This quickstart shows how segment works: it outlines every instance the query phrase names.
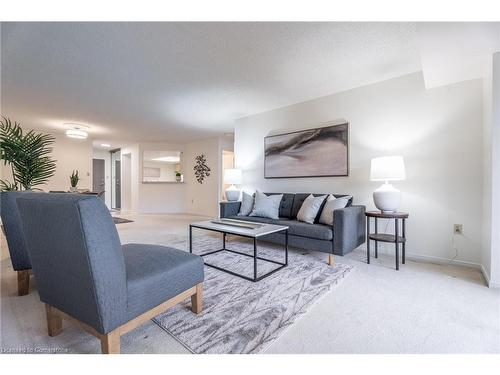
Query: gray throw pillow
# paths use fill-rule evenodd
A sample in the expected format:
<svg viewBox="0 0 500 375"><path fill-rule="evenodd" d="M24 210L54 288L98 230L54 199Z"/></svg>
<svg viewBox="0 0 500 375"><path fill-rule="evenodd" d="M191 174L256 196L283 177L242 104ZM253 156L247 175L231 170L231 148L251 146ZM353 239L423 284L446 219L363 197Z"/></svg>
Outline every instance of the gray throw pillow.
<svg viewBox="0 0 500 375"><path fill-rule="evenodd" d="M238 216L248 216L251 212L254 206L254 196L246 193L247 192L242 192L242 199Z"/></svg>
<svg viewBox="0 0 500 375"><path fill-rule="evenodd" d="M322 204L326 196L325 195L314 197L311 193L303 202L299 211L297 215L297 220L308 223L313 224L315 219Z"/></svg>
<svg viewBox="0 0 500 375"><path fill-rule="evenodd" d="M272 195L268 196L263 193L256 191L254 207L250 215L251 216L265 217L273 219L279 219L279 209L283 194L276 195Z"/></svg>
<svg viewBox="0 0 500 375"><path fill-rule="evenodd" d="M348 196L337 198L336 199L333 195L329 195L321 213L319 220L320 223L328 225L333 225L333 211L337 209L345 208L352 197Z"/></svg>

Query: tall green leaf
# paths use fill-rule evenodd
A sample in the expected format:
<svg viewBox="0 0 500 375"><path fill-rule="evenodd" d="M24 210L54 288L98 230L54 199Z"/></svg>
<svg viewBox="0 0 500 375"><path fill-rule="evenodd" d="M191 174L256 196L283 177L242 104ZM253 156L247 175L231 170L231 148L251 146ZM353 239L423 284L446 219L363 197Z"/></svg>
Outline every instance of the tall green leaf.
<svg viewBox="0 0 500 375"><path fill-rule="evenodd" d="M52 149L52 145L55 141L55 137L51 135L31 131L24 133L20 125L16 122L12 123L10 119L3 117L0 121L0 157L3 161L5 165L10 164L12 169L13 183L11 184L4 181L0 184L0 189L5 190L19 186L26 190L34 189L37 186L47 183L54 174L56 166L56 161L51 158Z"/></svg>

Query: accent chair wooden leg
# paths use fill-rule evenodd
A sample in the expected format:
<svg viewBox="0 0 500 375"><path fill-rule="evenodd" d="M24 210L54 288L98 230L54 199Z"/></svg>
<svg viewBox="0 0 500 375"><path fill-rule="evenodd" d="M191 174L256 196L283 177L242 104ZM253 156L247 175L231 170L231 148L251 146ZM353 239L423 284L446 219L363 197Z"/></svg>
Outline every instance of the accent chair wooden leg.
<svg viewBox="0 0 500 375"><path fill-rule="evenodd" d="M58 315L53 307L47 304L45 305L46 309L47 324L48 330L48 335L52 337L56 336L62 332L62 318Z"/></svg>
<svg viewBox="0 0 500 375"><path fill-rule="evenodd" d="M120 335L119 331L115 330L107 334L103 334L100 338L101 342L101 349L103 354L120 354Z"/></svg>
<svg viewBox="0 0 500 375"><path fill-rule="evenodd" d="M192 308L192 312L198 314L202 312L203 306L203 283L200 283L196 285L196 292L195 294L191 296Z"/></svg>
<svg viewBox="0 0 500 375"><path fill-rule="evenodd" d="M333 254L329 254L328 257L328 264L329 266L333 266L334 264L334 258Z"/></svg>
<svg viewBox="0 0 500 375"><path fill-rule="evenodd" d="M30 274L30 270L19 270L21 271L17 271L18 291L18 295L21 296L28 295L29 293Z"/></svg>

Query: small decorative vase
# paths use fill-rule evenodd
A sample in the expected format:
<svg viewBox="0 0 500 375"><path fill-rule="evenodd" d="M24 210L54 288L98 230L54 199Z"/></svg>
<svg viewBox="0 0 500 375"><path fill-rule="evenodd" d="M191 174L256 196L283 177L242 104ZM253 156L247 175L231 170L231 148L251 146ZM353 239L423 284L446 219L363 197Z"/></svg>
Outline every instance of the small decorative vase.
<svg viewBox="0 0 500 375"><path fill-rule="evenodd" d="M181 182L182 176L176 176L176 180L177 182Z"/></svg>
<svg viewBox="0 0 500 375"><path fill-rule="evenodd" d="M75 193L78 191L77 188L78 187L70 187L70 192Z"/></svg>

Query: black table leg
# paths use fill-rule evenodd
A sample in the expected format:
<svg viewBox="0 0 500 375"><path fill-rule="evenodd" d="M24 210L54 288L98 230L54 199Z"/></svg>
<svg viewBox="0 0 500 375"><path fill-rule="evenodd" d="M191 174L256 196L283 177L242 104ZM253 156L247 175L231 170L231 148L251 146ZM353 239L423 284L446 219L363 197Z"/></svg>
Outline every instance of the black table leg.
<svg viewBox="0 0 500 375"><path fill-rule="evenodd" d="M370 264L370 241L369 237L370 233L370 219L371 218L367 217L367 227L366 231L367 249L367 263Z"/></svg>
<svg viewBox="0 0 500 375"><path fill-rule="evenodd" d="M289 264L288 263L288 230L286 230L285 235L285 265Z"/></svg>
<svg viewBox="0 0 500 375"><path fill-rule="evenodd" d="M378 258L378 241L375 241L375 258ZM378 232L378 218L375 217L375 234L379 233Z"/></svg>
<svg viewBox="0 0 500 375"><path fill-rule="evenodd" d="M223 236L223 250L226 250L226 234L224 231Z"/></svg>
<svg viewBox="0 0 500 375"><path fill-rule="evenodd" d="M189 229L189 250L191 254L192 252L192 227L190 224Z"/></svg>
<svg viewBox="0 0 500 375"><path fill-rule="evenodd" d="M255 236L253 240L254 244L254 281L257 281L257 246L256 239Z"/></svg>
<svg viewBox="0 0 500 375"><path fill-rule="evenodd" d="M403 217L402 222L402 237L404 238L404 242L402 244L402 263L405 264L405 245L406 241L405 224L405 220Z"/></svg>
<svg viewBox="0 0 500 375"><path fill-rule="evenodd" d="M398 219L395 219L395 252L396 266L396 270L399 270L399 253L398 242L399 244L398 237Z"/></svg>

